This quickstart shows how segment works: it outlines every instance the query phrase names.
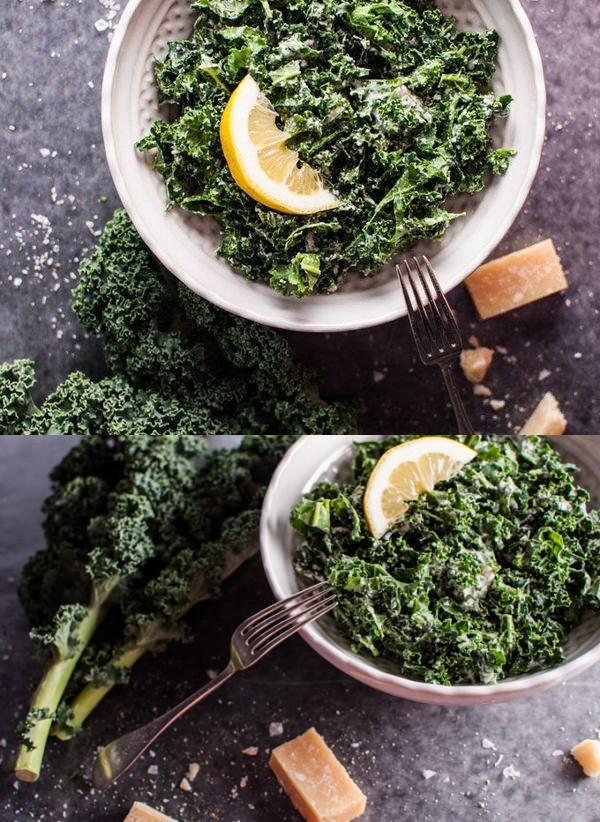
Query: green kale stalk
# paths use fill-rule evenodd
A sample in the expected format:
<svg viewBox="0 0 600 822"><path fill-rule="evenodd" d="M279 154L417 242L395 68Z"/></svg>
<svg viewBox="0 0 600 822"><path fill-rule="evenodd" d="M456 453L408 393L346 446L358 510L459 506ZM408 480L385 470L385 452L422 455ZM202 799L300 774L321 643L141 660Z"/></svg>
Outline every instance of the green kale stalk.
<svg viewBox="0 0 600 822"><path fill-rule="evenodd" d="M298 297L335 291L350 271L370 276L399 251L410 248L421 239L440 239L456 215L447 200L456 194L480 191L490 175L505 173L513 150L493 147L489 132L492 123L507 112L511 96L496 97L490 89L499 44L498 32L462 32L428 0L365 3L360 0L198 0L193 5L198 15L192 39L171 43L166 57L156 63L155 74L161 102L175 105L177 114L169 123L160 119L138 144L140 150L155 150L155 167L165 180L168 204L217 219L224 236L218 253L250 279L266 281L279 293ZM219 139L219 121L232 90L250 72L275 109L282 127L291 136L286 143L316 170L342 203L337 209L307 216L281 214L262 206L239 189L228 170Z"/></svg>
<svg viewBox="0 0 600 822"><path fill-rule="evenodd" d="M130 591L120 604L124 622L123 636L111 646L103 646L96 657L89 662L84 677L88 682L74 700L59 709L55 735L64 740L80 730L83 722L115 684L128 682L130 669L145 653L163 651L168 642L189 639L189 629L183 618L197 603L219 596L221 583L258 550L258 527L263 496L272 473L293 438L283 437L249 437L245 438L238 449L211 453L196 477L190 494L194 501L182 514L180 528L186 535L186 546L171 555L168 563L138 587Z"/></svg>
<svg viewBox="0 0 600 822"><path fill-rule="evenodd" d="M573 482L573 470L547 441L532 437L471 439L478 455L458 475L411 502L405 516L380 539L373 538L366 524L361 506L366 482L380 455L403 438L357 444L352 480L345 484L321 483L292 511L291 522L302 538L296 561L297 570L313 580L326 579L337 593L339 606L334 613L340 632L350 640L354 651L393 659L401 675L442 684L487 683L561 664L564 658L562 643L587 610L600 611L600 524L597 511L587 512L588 493Z"/></svg>
<svg viewBox="0 0 600 822"><path fill-rule="evenodd" d="M198 297L166 271L144 245L125 212L120 209L109 222L92 255L79 266L80 281L75 291L74 310L87 331L103 339L106 362L113 375L96 382L81 372L73 372L37 408L31 394L36 379L32 363L26 359L0 365L0 434L108 434L115 435L195 433L329 433L354 431L356 406L322 401L312 374L295 360L290 344L275 331L231 315Z"/></svg>
<svg viewBox="0 0 600 822"><path fill-rule="evenodd" d="M80 657L120 592L150 563L173 549L177 523L174 513L181 510L191 490L196 471L195 460L207 449L203 438L162 437L158 438L136 437L117 441L99 438L84 440L52 472L53 493L44 505L47 549L33 556L25 565L19 587L20 598L35 628L30 635L44 656L46 670L32 699L30 711L18 729L22 740L15 767L17 778L32 782L39 777L45 746L58 705Z"/></svg>

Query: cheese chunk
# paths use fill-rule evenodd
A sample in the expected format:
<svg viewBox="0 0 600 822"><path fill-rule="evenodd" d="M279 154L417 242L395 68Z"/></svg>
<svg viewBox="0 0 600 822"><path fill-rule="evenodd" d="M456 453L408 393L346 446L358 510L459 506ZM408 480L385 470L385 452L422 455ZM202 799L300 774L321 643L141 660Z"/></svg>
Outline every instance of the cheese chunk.
<svg viewBox="0 0 600 822"><path fill-rule="evenodd" d="M529 435L533 434L542 435L558 435L563 434L567 426L567 420L559 408L558 402L552 393L547 392L542 398L535 409L522 428L519 433L523 435Z"/></svg>
<svg viewBox="0 0 600 822"><path fill-rule="evenodd" d="M600 776L600 741L596 740L586 739L581 742L572 749L571 753L576 760L581 766L584 772L587 776L596 778Z"/></svg>
<svg viewBox="0 0 600 822"><path fill-rule="evenodd" d="M177 821L150 807L143 803L138 802L134 802L124 822L177 822Z"/></svg>
<svg viewBox="0 0 600 822"><path fill-rule="evenodd" d="M567 279L551 238L484 264L469 276L465 283L481 319L486 319L517 308L567 288Z"/></svg>
<svg viewBox="0 0 600 822"><path fill-rule="evenodd" d="M280 783L303 818L308 822L349 822L362 814L366 805L366 798L354 782L315 729L311 728L302 735L279 746L273 750L269 762Z"/></svg>
<svg viewBox="0 0 600 822"><path fill-rule="evenodd" d="M460 357L460 366L467 380L474 383L481 383L485 377L492 360L494 353L492 349L485 347L475 347L477 348L467 349L462 351Z"/></svg>

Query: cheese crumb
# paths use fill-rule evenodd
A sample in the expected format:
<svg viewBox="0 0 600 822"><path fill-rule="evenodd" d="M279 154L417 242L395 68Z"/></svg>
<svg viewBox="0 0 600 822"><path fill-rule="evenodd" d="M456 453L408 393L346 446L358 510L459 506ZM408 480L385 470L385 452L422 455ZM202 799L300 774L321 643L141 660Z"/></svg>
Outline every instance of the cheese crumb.
<svg viewBox="0 0 600 822"><path fill-rule="evenodd" d="M248 756L256 756L258 753L258 747L256 746L251 746L244 749L243 749L242 753Z"/></svg>
<svg viewBox="0 0 600 822"><path fill-rule="evenodd" d="M158 775L158 766L154 764L153 764L148 767L147 773L152 776L154 776Z"/></svg>
<svg viewBox="0 0 600 822"><path fill-rule="evenodd" d="M483 748L495 750L497 749L497 747L492 741L487 738L483 738L481 743Z"/></svg>
<svg viewBox="0 0 600 822"><path fill-rule="evenodd" d="M520 307L566 289L569 285L552 240L547 239L538 243L484 264L468 277L465 284L481 318L486 319Z"/></svg>
<svg viewBox="0 0 600 822"><path fill-rule="evenodd" d="M499 400L494 399L490 400L490 405L494 411L498 411L503 409L506 405L506 401L504 400Z"/></svg>
<svg viewBox="0 0 600 822"><path fill-rule="evenodd" d="M581 766L585 775L591 777L596 778L600 776L600 740L585 739L572 748L570 753Z"/></svg>
<svg viewBox="0 0 600 822"><path fill-rule="evenodd" d="M489 397L492 395L492 391L486 386L481 384L477 384L473 386L473 394L476 396L480 396Z"/></svg>
<svg viewBox="0 0 600 822"><path fill-rule="evenodd" d="M558 402L552 393L547 392L542 398L537 406L521 429L519 434L526 435L534 434L543 435L558 435L563 434L567 426L567 419L561 411L559 407Z"/></svg>
<svg viewBox="0 0 600 822"><path fill-rule="evenodd" d="M272 737L280 735L283 733L283 723L279 722L272 722L269 726L269 736Z"/></svg>
<svg viewBox="0 0 600 822"><path fill-rule="evenodd" d="M422 775L424 779L428 780L435 776L438 772L429 769L425 769L422 771Z"/></svg>
<svg viewBox="0 0 600 822"><path fill-rule="evenodd" d="M194 781L198 774L200 769L200 765L195 762L189 764L188 769L186 776L189 781Z"/></svg>
<svg viewBox="0 0 600 822"><path fill-rule="evenodd" d="M522 775L512 764L503 769L503 777L508 778L515 779Z"/></svg>
<svg viewBox="0 0 600 822"><path fill-rule="evenodd" d="M187 792L191 792L192 791L192 787L189 781L185 776L181 781L179 787L183 790Z"/></svg>
<svg viewBox="0 0 600 822"><path fill-rule="evenodd" d="M467 380L473 383L481 383L484 379L491 363L494 353L493 349L481 346L471 349L466 349L461 352L460 359L460 365Z"/></svg>

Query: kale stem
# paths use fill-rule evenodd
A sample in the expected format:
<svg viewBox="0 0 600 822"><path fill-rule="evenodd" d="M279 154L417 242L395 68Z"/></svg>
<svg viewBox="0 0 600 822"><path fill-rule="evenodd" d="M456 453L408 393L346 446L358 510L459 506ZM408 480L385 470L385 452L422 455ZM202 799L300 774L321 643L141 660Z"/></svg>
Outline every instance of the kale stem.
<svg viewBox="0 0 600 822"><path fill-rule="evenodd" d="M89 608L88 612L79 625L77 631L77 643L67 657L59 655L44 675L33 697L29 715L32 727L27 733L27 743L20 746L15 766L15 774L20 781L35 782L39 777L46 745L53 721L54 715L71 676L83 652L104 616L106 612L105 602L99 602ZM48 718L36 718L40 711L45 713Z"/></svg>
<svg viewBox="0 0 600 822"><path fill-rule="evenodd" d="M115 683L104 684L106 685L96 685L90 683L84 687L71 704L69 710L69 728L58 728L53 731L53 735L62 740L70 739L79 731L84 721L110 691ZM151 646L134 643L125 647L123 651L112 659L109 665L114 668L120 669L131 668Z"/></svg>

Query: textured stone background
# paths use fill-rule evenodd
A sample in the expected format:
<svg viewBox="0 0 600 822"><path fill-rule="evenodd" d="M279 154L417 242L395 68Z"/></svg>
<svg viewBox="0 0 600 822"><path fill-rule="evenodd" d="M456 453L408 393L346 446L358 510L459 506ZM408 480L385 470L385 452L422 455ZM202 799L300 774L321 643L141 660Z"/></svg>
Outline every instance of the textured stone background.
<svg viewBox="0 0 600 822"><path fill-rule="evenodd" d="M34 784L15 783L9 762L16 749L13 727L26 709L28 688L40 671L30 655L26 621L16 598L15 581L27 556L42 546L40 504L48 490L47 471L73 444L73 438L4 438L0 439L0 791L0 820L18 822L25 819L121 822L134 799L143 800L184 822L300 822L267 766L269 748L314 726L319 730L369 798L364 822L494 822L600 822L597 782L585 777L567 753L579 740L600 736L600 664L548 692L519 701L461 709L413 703L380 693L352 680L324 661L298 637L292 638L252 669L237 676L152 745L153 757L148 755L112 788L100 794L90 791L90 774L96 748L175 704L206 681L207 671L225 667L229 635L242 619L273 600L258 556L226 585L224 601L198 606L191 620L196 639L193 644L172 646L168 655L141 660L129 688L115 689L90 719L83 734L67 744L51 739L40 781ZM191 794L177 788L191 761L202 765ZM271 738L268 726L275 721L283 724L283 735ZM241 753L249 745L260 748L256 758ZM156 776L148 773L149 765L157 766Z"/></svg>
<svg viewBox="0 0 600 822"><path fill-rule="evenodd" d="M70 290L76 279L76 264L118 203L103 155L100 127L100 86L110 27L118 17L117 0L4 0L0 30L0 360L27 355L36 359L42 396L75 367L97 376L104 371L99 344L84 335L70 309ZM584 0L523 0L538 37L545 64L548 92L548 132L541 168L527 204L498 251L507 252L550 235L554 239L571 280L569 292L480 325L462 286L451 294L466 336L474 332L484 344L500 346L509 353L497 355L488 381L495 398L507 403L497 414L481 398L470 397L471 412L481 430L504 432L520 425L545 390L553 390L568 415L572 432L600 431L596 385L599 379L597 258L595 246L599 219L598 99L599 65L596 33L600 25L600 5ZM437 372L417 365L406 320L376 329L340 335L290 335L303 359L318 370L324 393L331 397L362 396L368 406L361 429L436 432L452 430L453 422Z"/></svg>

